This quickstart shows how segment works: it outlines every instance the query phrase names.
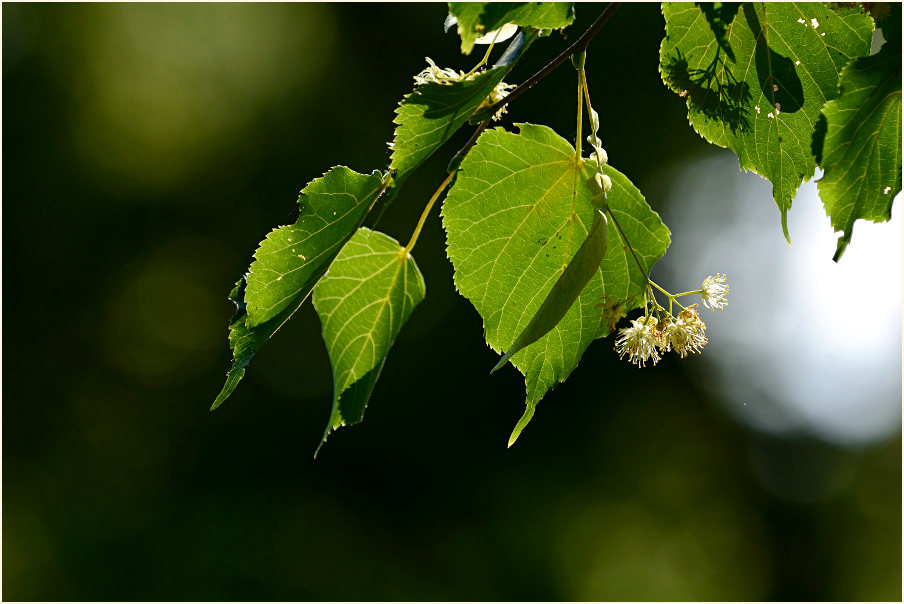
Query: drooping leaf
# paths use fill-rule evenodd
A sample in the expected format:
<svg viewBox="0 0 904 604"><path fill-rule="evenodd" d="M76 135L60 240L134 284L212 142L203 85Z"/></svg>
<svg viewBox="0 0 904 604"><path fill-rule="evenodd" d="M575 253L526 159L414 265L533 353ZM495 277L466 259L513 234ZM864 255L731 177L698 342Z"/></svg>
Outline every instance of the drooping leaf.
<svg viewBox="0 0 904 604"><path fill-rule="evenodd" d="M334 393L332 411L322 443L332 430L361 421L369 398L394 340L413 310L425 297L425 282L413 258L398 242L384 234L361 227L346 244L314 290L313 303L321 321L323 336L329 352L334 374Z"/></svg>
<svg viewBox="0 0 904 604"><path fill-rule="evenodd" d="M660 71L667 86L687 99L689 121L698 133L711 143L732 149L738 156L741 169L754 171L772 182L775 201L781 212L782 227L787 239L787 214L796 191L803 181L813 176L816 162L811 147L811 137L822 106L837 95L838 77L843 67L853 58L868 55L873 27L872 19L857 8L843 8L816 3L743 3L728 26L724 38L720 40L705 12L694 3L663 3L663 12L666 22L666 35L660 50Z"/></svg>
<svg viewBox="0 0 904 604"><path fill-rule="evenodd" d="M570 25L574 19L573 3L555 2L540 2L518 3L494 2L479 3L463 2L450 2L449 6L450 14L457 19L458 31L462 41L461 52L466 55L471 53L476 39L509 23L536 29L558 29Z"/></svg>
<svg viewBox="0 0 904 604"><path fill-rule="evenodd" d="M555 327L574 303L587 284L598 271L607 248L607 222L604 214L597 209L588 235L548 294L532 319L490 373L502 367L514 354L537 340Z"/></svg>
<svg viewBox="0 0 904 604"><path fill-rule="evenodd" d="M890 219L893 199L901 189L901 137L902 96L901 77L901 45L886 42L878 54L854 60L842 70L839 96L826 104L823 110L826 126L821 155L821 165L825 175L817 182L820 195L835 230L844 232L839 239L834 259L838 261L850 242L855 219L866 219L877 223Z"/></svg>
<svg viewBox="0 0 904 604"><path fill-rule="evenodd" d="M454 281L460 293L469 299L483 319L486 341L497 352L510 347L524 331L588 235L594 221L593 189L586 183L596 166L592 160L575 161L575 149L548 127L520 123L519 135L496 128L485 132L463 162L443 207L443 223L447 233L447 253L455 268ZM643 272L623 245L613 244L620 239L611 220L607 228L608 246L602 264L554 329L511 357L511 361L525 376L527 409L509 441L513 443L547 390L568 377L593 339L608 334L608 326L601 324L598 306L607 298L627 301L629 309L641 306L645 274L664 253L669 243L669 231L626 177L609 166L602 167L614 184L608 195L608 205L637 253Z"/></svg>
<svg viewBox="0 0 904 604"><path fill-rule="evenodd" d="M259 246L248 272L235 286L229 297L238 307L230 322L230 344L233 351L233 365L228 374L225 386L214 402L212 410L226 400L243 376L245 368L260 348L302 304L343 246L359 226L386 184L379 174L363 175L339 165L307 185L299 197L299 219L293 224L274 229Z"/></svg>

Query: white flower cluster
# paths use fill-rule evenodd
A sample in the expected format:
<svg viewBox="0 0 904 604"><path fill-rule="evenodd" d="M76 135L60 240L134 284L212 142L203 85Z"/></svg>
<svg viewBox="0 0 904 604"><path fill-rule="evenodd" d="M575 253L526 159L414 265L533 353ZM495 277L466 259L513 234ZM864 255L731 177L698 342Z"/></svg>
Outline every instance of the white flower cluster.
<svg viewBox="0 0 904 604"><path fill-rule="evenodd" d="M438 67L432 59L426 57L429 66L414 77L416 86L432 83L445 85L463 81L468 81L485 72L481 71L469 74L449 68ZM476 110L476 111L492 105L505 98L516 86L500 81ZM493 116L493 120L498 121L507 110L503 105Z"/></svg>
<svg viewBox="0 0 904 604"><path fill-rule="evenodd" d="M674 350L682 359L690 353L700 353L708 341L705 334L706 327L694 304L680 311L677 317L673 317L670 311L665 311L665 317L657 319L648 310L644 317L631 321L630 327L620 329L615 342L615 348L621 358L628 357L628 361L643 368L649 360L655 366L666 352ZM724 308L727 303L728 286L725 275L717 273L715 277L710 276L705 279L700 290L687 294L700 294L704 306L712 310ZM602 321L607 321L611 331L623 313L624 306L616 307L617 303L599 304L603 308ZM657 314L666 310L654 302L653 305ZM672 302L678 296L667 294Z"/></svg>
<svg viewBox="0 0 904 604"><path fill-rule="evenodd" d="M615 344L620 359L627 355L630 362L643 368L649 359L655 366L665 353L674 350L682 359L690 352L700 353L706 344L705 326L693 306L681 312L677 318L668 317L660 321L651 316L632 321L632 326L620 329Z"/></svg>
<svg viewBox="0 0 904 604"><path fill-rule="evenodd" d="M512 89L516 88L516 85L500 82L491 92L478 108L478 110L488 107L505 98ZM503 114L507 113L507 105L503 105L497 112L495 112L492 118L495 121L499 121Z"/></svg>
<svg viewBox="0 0 904 604"><path fill-rule="evenodd" d="M417 86L429 83L433 83L446 84L459 81L465 78L465 72L457 72L453 69L449 68L439 68L431 58L427 57L428 67L414 77L415 83Z"/></svg>

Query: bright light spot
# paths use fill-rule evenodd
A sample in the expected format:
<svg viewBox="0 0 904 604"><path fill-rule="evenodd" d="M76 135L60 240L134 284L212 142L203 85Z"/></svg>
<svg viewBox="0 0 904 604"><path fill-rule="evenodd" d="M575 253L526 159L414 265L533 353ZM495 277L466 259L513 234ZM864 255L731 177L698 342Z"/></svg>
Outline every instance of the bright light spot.
<svg viewBox="0 0 904 604"><path fill-rule="evenodd" d="M663 271L667 288L679 290L718 270L730 275L731 297L727 309L706 314L708 345L700 361L688 364L706 387L710 387L730 404L730 409L739 419L767 432L811 431L823 439L842 444L856 444L879 439L901 432L901 389L902 219L896 205L891 223L856 222L852 242L839 264L831 261L837 242L813 181L802 185L787 219L794 248L785 244L769 182L739 171L736 157L727 152L681 166L662 217L672 230L672 247L656 271Z"/></svg>

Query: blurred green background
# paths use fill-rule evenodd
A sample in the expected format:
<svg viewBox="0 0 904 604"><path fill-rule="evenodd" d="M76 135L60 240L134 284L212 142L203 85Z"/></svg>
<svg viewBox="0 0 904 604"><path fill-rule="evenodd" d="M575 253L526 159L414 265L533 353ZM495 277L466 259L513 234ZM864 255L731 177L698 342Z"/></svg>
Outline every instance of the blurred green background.
<svg viewBox="0 0 904 604"><path fill-rule="evenodd" d="M737 419L711 382L703 358L670 359L643 371L618 360L608 340L592 345L570 379L547 396L517 445L506 451L506 439L523 409L523 380L513 368L488 376L497 358L483 343L480 317L454 289L437 212L428 222L415 253L429 292L393 347L363 424L335 433L315 463L311 457L329 414L332 378L317 319L309 304L260 352L234 396L215 413L207 412L228 368L226 293L247 267L256 245L272 227L294 221L297 191L337 163L364 173L387 166L394 108L430 56L441 65L468 69L478 57L461 58L455 33L443 34L444 4L3 4L3 597L15 600L901 600L901 410L886 433L841 445L812 430L769 431ZM726 153L708 145L688 127L684 102L663 87L656 68L664 24L657 4L629 4L620 8L587 53L591 90L611 162L633 180L662 215L685 212L669 194L671 176L689 160ZM504 122L542 121L573 141L574 72L565 66L513 104ZM405 241L452 154L471 133L463 132L415 175L379 227ZM578 4L576 25L534 45L509 80L520 82L564 48L605 6ZM760 202L772 218L744 228L778 233L777 250L785 251L768 188ZM897 344L886 352L901 367Z"/></svg>

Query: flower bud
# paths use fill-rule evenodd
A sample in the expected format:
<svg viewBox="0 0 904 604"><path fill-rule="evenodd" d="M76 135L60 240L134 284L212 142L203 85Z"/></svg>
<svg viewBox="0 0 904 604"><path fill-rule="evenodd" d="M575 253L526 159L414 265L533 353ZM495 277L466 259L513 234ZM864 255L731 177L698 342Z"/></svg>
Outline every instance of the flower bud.
<svg viewBox="0 0 904 604"><path fill-rule="evenodd" d="M612 183L610 178L606 175L602 175L598 173L595 177L597 183L604 192L608 192L612 187Z"/></svg>
<svg viewBox="0 0 904 604"><path fill-rule="evenodd" d="M602 164L608 163L608 156L606 152L602 147L598 145L594 145L594 150L598 160Z"/></svg>

